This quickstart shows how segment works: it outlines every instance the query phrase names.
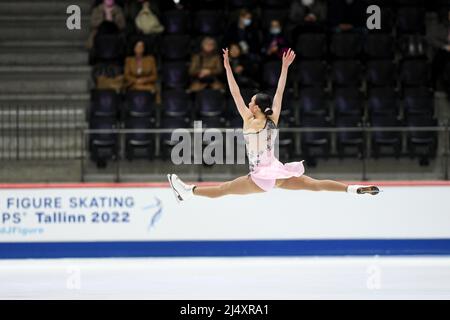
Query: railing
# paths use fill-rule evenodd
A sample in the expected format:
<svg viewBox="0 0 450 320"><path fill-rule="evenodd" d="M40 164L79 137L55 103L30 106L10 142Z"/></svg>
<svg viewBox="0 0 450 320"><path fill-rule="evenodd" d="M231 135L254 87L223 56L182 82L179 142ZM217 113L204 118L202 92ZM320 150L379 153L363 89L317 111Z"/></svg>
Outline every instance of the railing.
<svg viewBox="0 0 450 320"><path fill-rule="evenodd" d="M79 159L85 155L81 151L84 137L83 132L85 129L84 111L76 108L52 109L52 107L48 107L20 105L14 106L0 106L0 160L25 160L34 159L38 160L75 159Z"/></svg>
<svg viewBox="0 0 450 320"><path fill-rule="evenodd" d="M298 136L294 139L299 143L295 144L294 150L295 157L301 159L303 154L300 146L301 134L307 132L323 132L332 134L331 140L335 141L337 132L361 132L363 135L363 152L361 157L354 161L361 161L362 166L361 175L361 180L367 180L367 162L371 154L370 150L371 144L370 134L374 132L397 132L405 134L409 132L436 132L436 134L442 133L442 135L436 137L437 141L436 152L435 156L430 155L430 157L442 158L444 164L443 177L446 181L449 179L450 134L450 133L449 122L444 125L429 127L348 127L333 127L319 128L313 127L279 128L280 134L287 133L291 133ZM84 141L89 141L89 136L93 134L118 134L118 141L124 141L124 135L134 133L145 133L153 135L156 148L155 153L156 157L161 156L161 150L159 147L159 135L165 133L172 133L174 129L132 129L90 130L82 130L85 137ZM123 148L119 148L115 161L116 165L116 182L121 180L120 168L123 158ZM202 130L187 127L184 131L193 134L196 132L204 132L212 128ZM224 134L230 130L242 131L242 129L216 128L212 130L219 131ZM328 156L331 158L336 157L340 157L335 150ZM402 135L402 150L405 150L404 141L406 136ZM409 156L409 152L402 152L399 156Z"/></svg>
<svg viewBox="0 0 450 320"><path fill-rule="evenodd" d="M80 180L84 181L87 163L90 157L89 148L89 138L92 134L107 133L117 133L119 148L114 160L116 166L115 177L116 182L123 180L119 168L123 165L124 155L123 142L127 133L148 133L154 142L156 159L161 156L160 135L164 133L171 133L174 129L156 129L134 130L121 128L110 130L91 130L86 128L86 122L84 111L76 108L52 109L48 107L24 106L0 107L0 161L43 160L75 160L80 162ZM449 122L446 121L435 127L370 127L366 126L358 127L297 128L280 128L280 133L292 133L295 137L294 154L296 159L301 159L304 155L300 142L302 134L306 132L323 132L330 133L333 147L330 157L337 157L335 146L336 134L340 132L363 132L363 155L357 160L362 164L361 176L362 180L367 180L367 162L371 157L371 133L380 131L397 132L403 133L403 149L406 133L411 132L436 132L438 136L436 157L443 161L443 167L442 178L449 180L449 168L450 137ZM196 132L200 129L190 128L185 130L190 133ZM223 133L231 128L219 128ZM401 156L407 156L407 152L403 152Z"/></svg>

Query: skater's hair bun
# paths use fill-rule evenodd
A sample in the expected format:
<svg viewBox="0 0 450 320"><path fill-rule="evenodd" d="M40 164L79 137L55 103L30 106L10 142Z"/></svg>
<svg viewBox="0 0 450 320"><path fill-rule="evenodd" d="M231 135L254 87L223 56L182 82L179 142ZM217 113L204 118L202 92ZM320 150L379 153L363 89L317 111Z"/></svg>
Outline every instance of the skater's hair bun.
<svg viewBox="0 0 450 320"><path fill-rule="evenodd" d="M267 117L273 114L272 105L272 99L270 95L263 93L257 93L255 99L255 103Z"/></svg>
<svg viewBox="0 0 450 320"><path fill-rule="evenodd" d="M267 108L264 110L264 114L267 116L272 115L273 114L273 110L271 108Z"/></svg>

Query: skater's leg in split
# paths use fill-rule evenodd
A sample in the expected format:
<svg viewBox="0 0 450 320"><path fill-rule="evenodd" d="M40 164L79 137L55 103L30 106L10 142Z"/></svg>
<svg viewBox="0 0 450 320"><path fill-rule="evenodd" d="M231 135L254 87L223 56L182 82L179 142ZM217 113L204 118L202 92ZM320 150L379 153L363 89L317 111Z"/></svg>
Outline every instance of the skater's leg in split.
<svg viewBox="0 0 450 320"><path fill-rule="evenodd" d="M243 176L231 181L221 183L215 186L198 186L186 184L174 174L169 174L168 179L178 201L183 201L194 195L212 198L216 198L228 195L244 195L256 193L266 192L255 184L249 176ZM379 188L375 186L349 185L344 183L331 180L322 180L314 179L303 174L302 176L285 179L280 179L276 181L276 186L282 189L293 190L327 191L344 192L359 194L370 194L375 195L380 192Z"/></svg>
<svg viewBox="0 0 450 320"><path fill-rule="evenodd" d="M322 191L335 191L346 192L348 185L343 183L331 180L322 180L314 179L305 175L298 177L293 177L288 179L280 180L280 183L278 185L279 188L291 190L299 190Z"/></svg>
<svg viewBox="0 0 450 320"><path fill-rule="evenodd" d="M380 192L379 188L375 186L349 185L341 182L330 180L322 180L314 179L305 175L298 177L294 177L287 179L278 181L277 185L279 188L291 190L299 190L322 191L326 191L345 192L359 194L364 194L366 193L374 195Z"/></svg>
<svg viewBox="0 0 450 320"><path fill-rule="evenodd" d="M216 198L227 195L241 195L265 192L255 184L250 177L246 176L242 176L234 180L222 183L216 186L201 186L195 187L193 191L194 195L207 197L212 198Z"/></svg>

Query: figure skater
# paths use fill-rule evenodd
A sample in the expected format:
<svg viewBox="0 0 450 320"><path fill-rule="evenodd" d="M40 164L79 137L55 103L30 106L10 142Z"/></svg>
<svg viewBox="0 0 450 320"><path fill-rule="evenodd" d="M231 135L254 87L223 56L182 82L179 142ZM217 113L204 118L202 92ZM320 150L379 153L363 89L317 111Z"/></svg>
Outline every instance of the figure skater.
<svg viewBox="0 0 450 320"><path fill-rule="evenodd" d="M283 164L276 157L274 153L274 146L277 134L277 124L279 119L288 70L295 58L295 53L290 49L285 52L282 57L282 66L277 88L273 101L269 95L263 93L259 93L253 96L247 108L241 95L240 90L235 80L230 66L228 49L223 49L223 56L225 69L230 90L238 110L243 120L243 133L245 140L250 172L248 175L240 177L232 181L225 182L215 186L200 186L185 184L176 174L168 174L168 179L178 202L183 201L194 195L212 198L216 198L228 195L243 195L266 192L274 188L293 190L329 191L346 192L356 194L367 194L376 195L381 191L375 186L349 185L340 182L329 180L317 180L305 175L303 161Z"/></svg>

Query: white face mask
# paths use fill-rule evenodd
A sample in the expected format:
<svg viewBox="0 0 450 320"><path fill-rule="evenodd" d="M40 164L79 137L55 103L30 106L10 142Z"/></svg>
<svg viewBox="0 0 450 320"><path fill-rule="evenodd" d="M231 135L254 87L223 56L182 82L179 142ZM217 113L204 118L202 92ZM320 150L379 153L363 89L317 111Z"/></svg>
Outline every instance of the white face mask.
<svg viewBox="0 0 450 320"><path fill-rule="evenodd" d="M305 6L309 6L313 4L314 2L314 0L302 0L302 4Z"/></svg>
<svg viewBox="0 0 450 320"><path fill-rule="evenodd" d="M252 20L247 18L243 19L243 22L244 26L249 26L251 24Z"/></svg>
<svg viewBox="0 0 450 320"><path fill-rule="evenodd" d="M276 27L274 28L270 28L270 32L272 35L276 35L280 34L281 30L281 29Z"/></svg>

